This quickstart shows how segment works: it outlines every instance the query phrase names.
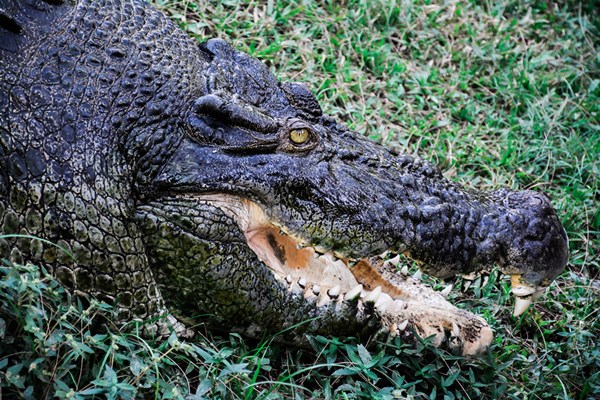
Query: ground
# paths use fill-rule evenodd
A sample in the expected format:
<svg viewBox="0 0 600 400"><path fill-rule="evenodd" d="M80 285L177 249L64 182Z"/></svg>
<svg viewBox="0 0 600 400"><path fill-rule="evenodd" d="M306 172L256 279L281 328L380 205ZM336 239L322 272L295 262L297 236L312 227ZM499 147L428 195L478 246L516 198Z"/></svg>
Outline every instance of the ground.
<svg viewBox="0 0 600 400"><path fill-rule="evenodd" d="M323 6L300 1L205 2L200 6L181 0L154 3L192 35L201 38L219 36L268 63L280 79L308 82L324 108L363 135L437 163L451 179L486 190L504 186L545 191L558 211L570 239L571 258L567 269L528 313L514 319L508 279L495 272L470 282L458 277L449 300L486 318L495 330L496 338L487 355L478 359L461 359L435 349L414 348L397 340L364 346L347 339L313 338L313 351L299 350L262 341L248 341L234 335L227 337L210 336L193 344L175 340L149 342L130 334L91 335L85 323L104 311L67 306L58 287L40 301L39 285L55 285L49 280L36 281L37 269L2 270L3 312L0 319L0 335L17 343L0 346L0 386L5 394L37 390L51 376L46 392L90 398L101 394L164 398L181 396L191 390L197 397L258 398L550 398L600 398L599 300L600 208L600 20L592 2L542 2L507 0L492 2L416 2L358 1L328 2ZM4 333L3 320L9 328L18 325L25 333L20 337ZM14 361L17 346L23 345L23 361ZM407 260L400 261L413 271L417 268ZM432 285L442 287L438 280L428 279ZM39 317L41 308L50 316Z"/></svg>

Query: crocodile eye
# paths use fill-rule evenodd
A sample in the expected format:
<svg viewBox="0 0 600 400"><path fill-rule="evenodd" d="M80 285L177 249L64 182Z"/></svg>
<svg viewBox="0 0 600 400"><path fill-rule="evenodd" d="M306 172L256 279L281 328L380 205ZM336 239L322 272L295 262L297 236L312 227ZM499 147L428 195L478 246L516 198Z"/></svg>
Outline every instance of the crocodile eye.
<svg viewBox="0 0 600 400"><path fill-rule="evenodd" d="M289 137L291 141L295 144L296 144L300 145L304 143L309 139L310 135L310 131L306 128L301 128L299 129L292 129L289 133Z"/></svg>

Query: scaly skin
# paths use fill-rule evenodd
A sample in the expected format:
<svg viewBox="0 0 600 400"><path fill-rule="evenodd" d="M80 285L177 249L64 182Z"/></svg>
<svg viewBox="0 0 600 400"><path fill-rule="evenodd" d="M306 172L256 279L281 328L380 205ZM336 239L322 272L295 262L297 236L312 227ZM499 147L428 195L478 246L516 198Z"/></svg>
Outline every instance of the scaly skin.
<svg viewBox="0 0 600 400"><path fill-rule="evenodd" d="M313 257L313 249L293 250L301 244L346 259L363 259L389 250L404 252L423 262L423 271L441 277L481 270L495 263L514 277L520 295L528 296L551 282L563 269L567 258L567 237L547 198L532 191L484 193L462 188L444 178L435 166L420 159L398 154L353 133L324 114L308 89L297 83L278 83L262 63L233 49L222 40L209 40L199 46L157 11L139 1L106 0L71 4L39 3L37 9L13 0L0 7L0 233L37 235L55 242L73 252L75 260L43 242L11 237L0 239L0 255L16 261L45 264L73 292L99 296L117 304L123 320L146 319L171 311L185 322L197 318L217 329L235 330L256 337L291 327L279 339L304 344L306 333L368 337L375 333L434 335L433 343L464 354L480 353L491 342L491 332L485 321L446 302L441 295L411 279L392 273L388 264L360 261L355 268ZM314 277L330 268L336 278ZM170 316L178 331L184 329ZM282 262L283 272L272 266Z"/></svg>

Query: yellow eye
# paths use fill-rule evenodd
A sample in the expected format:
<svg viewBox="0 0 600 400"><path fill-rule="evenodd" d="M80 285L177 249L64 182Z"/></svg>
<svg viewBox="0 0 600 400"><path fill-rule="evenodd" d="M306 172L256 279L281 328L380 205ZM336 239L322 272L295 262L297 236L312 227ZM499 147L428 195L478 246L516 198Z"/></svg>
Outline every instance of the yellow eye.
<svg viewBox="0 0 600 400"><path fill-rule="evenodd" d="M302 144L304 143L309 139L310 135L310 131L306 128L302 128L298 129L292 129L289 134L289 137L292 142L296 144Z"/></svg>

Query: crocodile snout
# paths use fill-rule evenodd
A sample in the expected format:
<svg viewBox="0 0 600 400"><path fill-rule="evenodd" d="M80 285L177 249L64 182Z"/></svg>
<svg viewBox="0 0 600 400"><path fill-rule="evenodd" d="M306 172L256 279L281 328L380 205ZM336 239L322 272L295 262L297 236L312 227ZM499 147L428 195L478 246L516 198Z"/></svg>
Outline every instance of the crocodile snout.
<svg viewBox="0 0 600 400"><path fill-rule="evenodd" d="M506 207L511 227L509 236L505 238L507 245L505 252L506 258L506 263L503 267L504 272L511 275L512 291L517 298L514 315L519 315L524 312L534 299L542 295L545 289L565 268L568 258L568 239L565 231L555 211L547 197L537 192L529 190L509 193L502 191L495 193L504 197L501 203Z"/></svg>

